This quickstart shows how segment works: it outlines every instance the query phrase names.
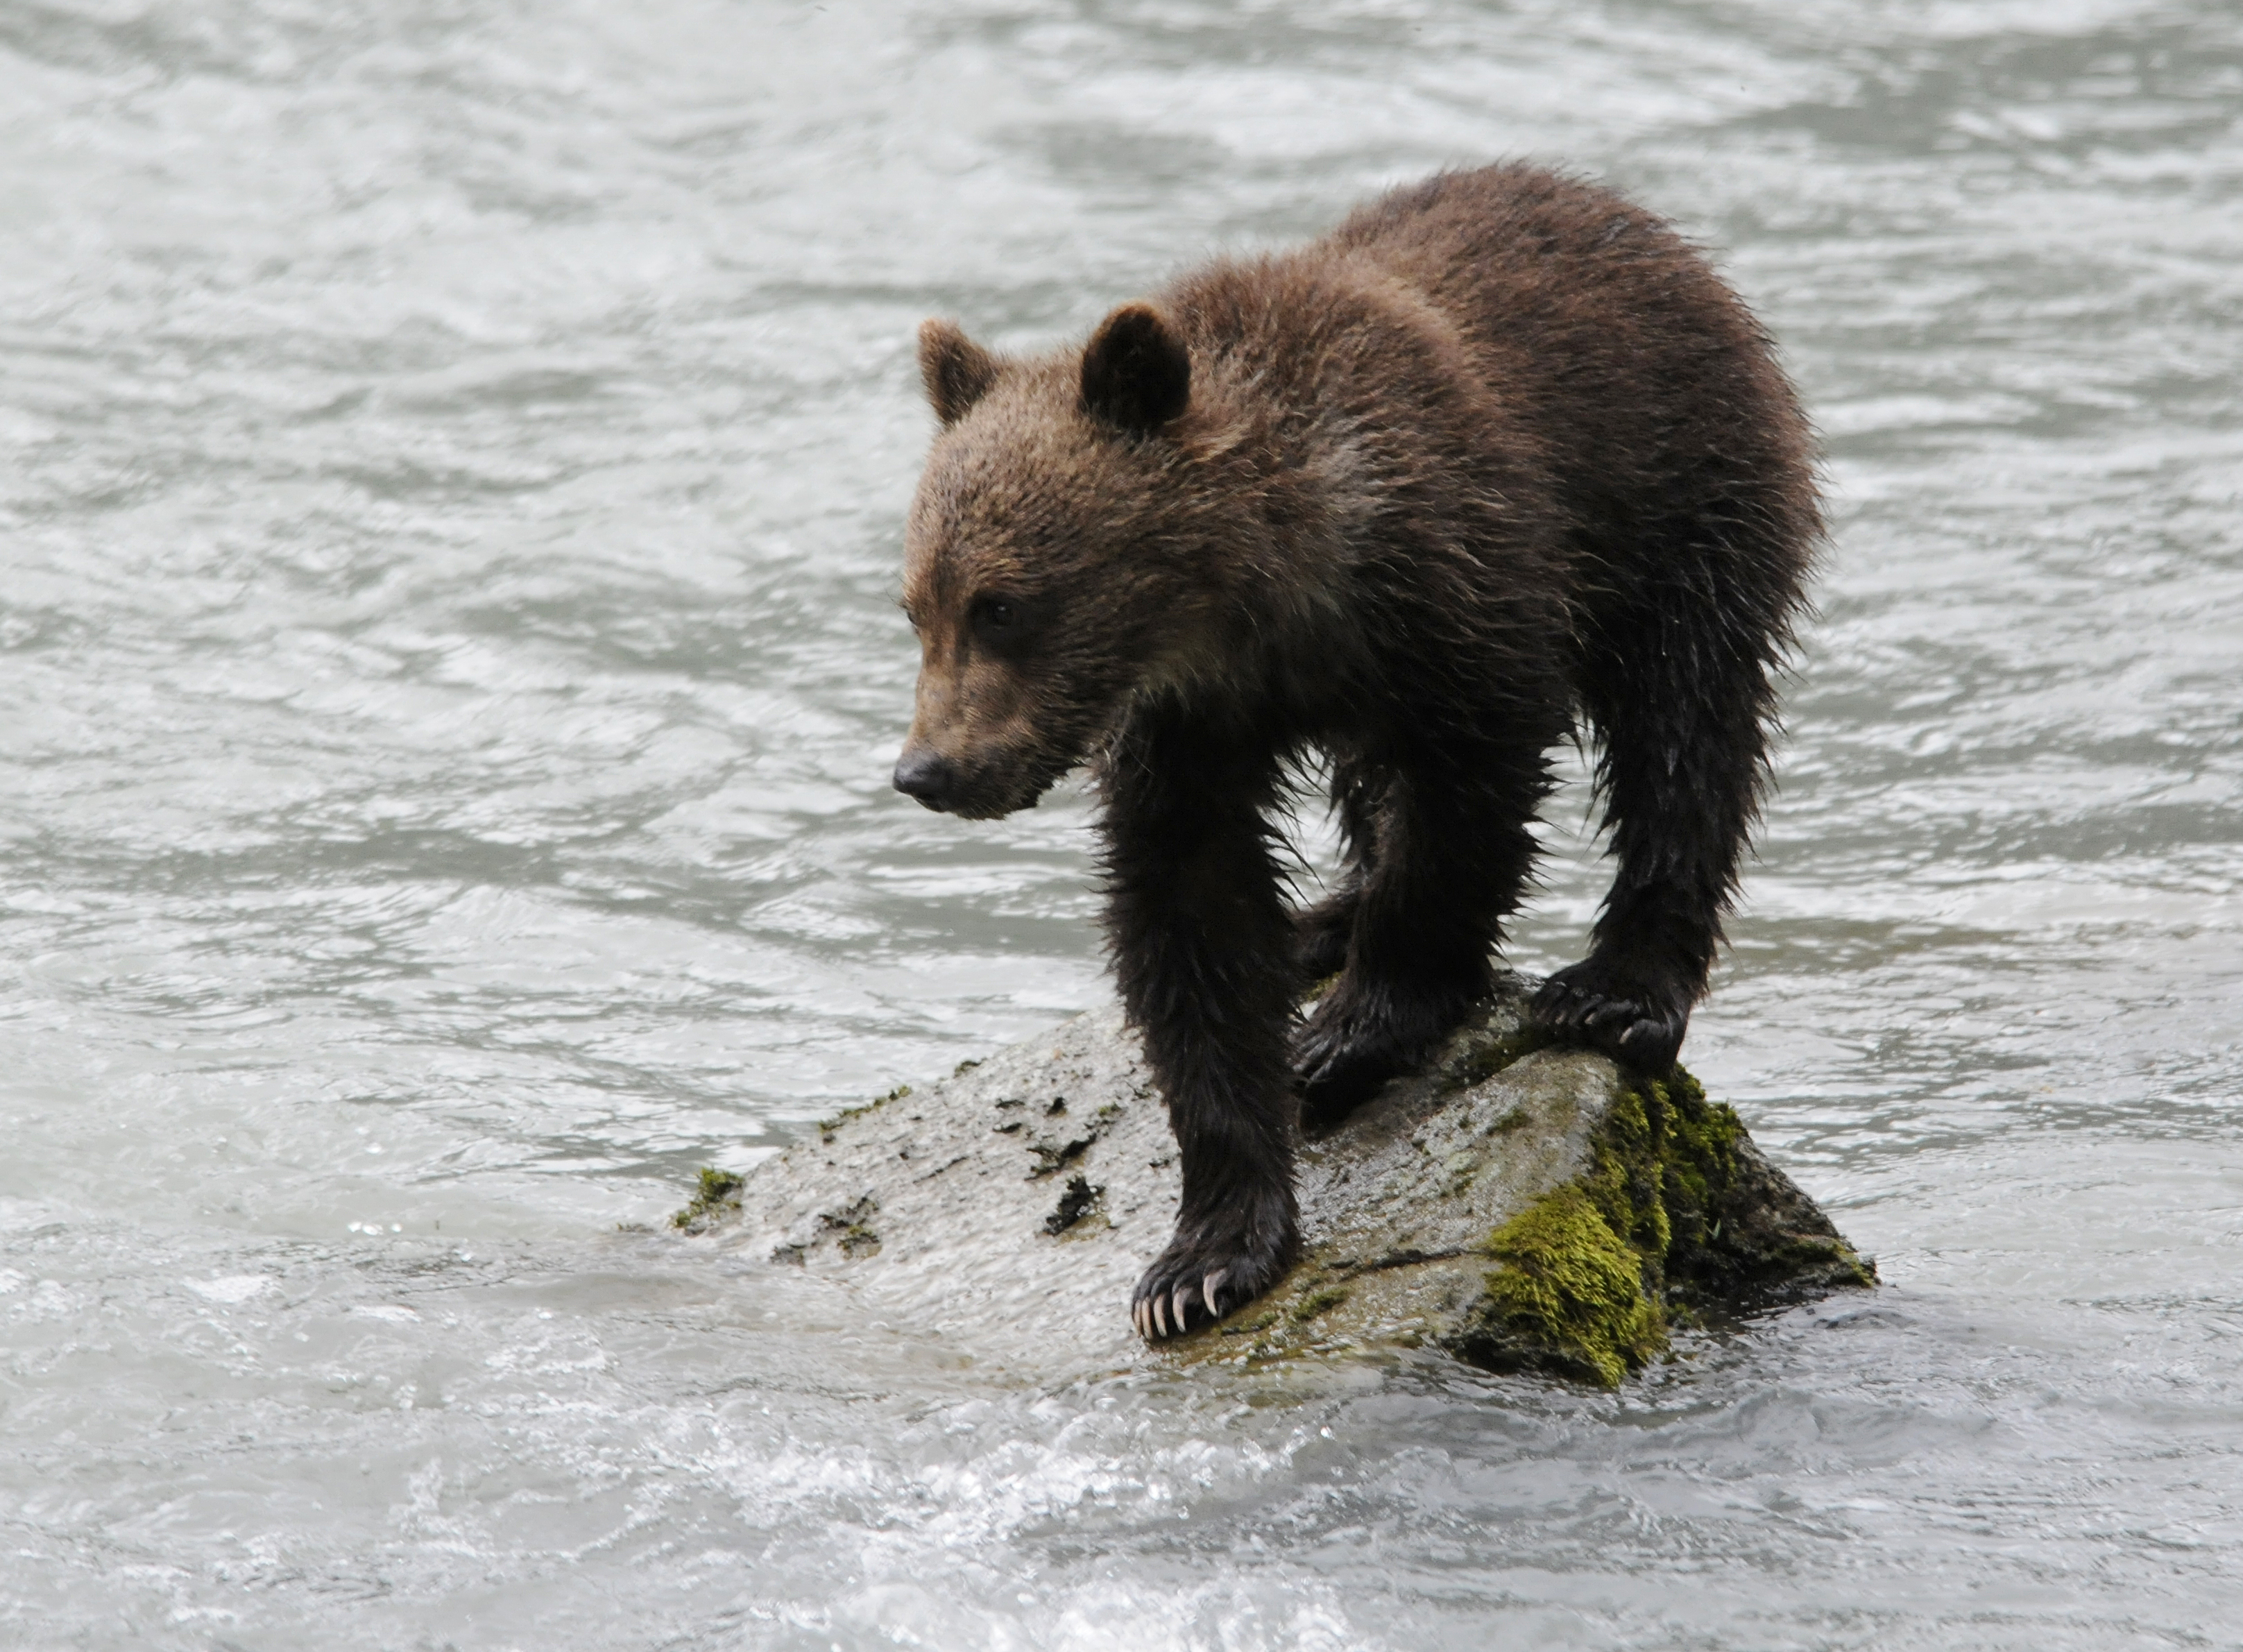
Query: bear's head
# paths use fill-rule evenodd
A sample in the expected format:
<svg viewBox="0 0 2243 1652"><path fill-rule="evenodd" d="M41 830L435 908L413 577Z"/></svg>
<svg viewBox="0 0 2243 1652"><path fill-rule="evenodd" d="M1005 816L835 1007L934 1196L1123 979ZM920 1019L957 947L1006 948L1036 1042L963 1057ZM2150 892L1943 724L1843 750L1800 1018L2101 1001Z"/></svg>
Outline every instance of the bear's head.
<svg viewBox="0 0 2243 1652"><path fill-rule="evenodd" d="M903 603L923 649L912 728L893 774L894 786L931 808L986 819L1031 806L1067 771L1089 756L1117 726L1133 697L1188 670L1209 649L1215 609L1207 489L1188 485L1204 448L1195 453L1191 359L1182 337L1156 310L1135 304L1110 314L1082 350L1030 360L1000 359L942 320L921 327L918 356L926 394L941 424L907 521Z"/></svg>

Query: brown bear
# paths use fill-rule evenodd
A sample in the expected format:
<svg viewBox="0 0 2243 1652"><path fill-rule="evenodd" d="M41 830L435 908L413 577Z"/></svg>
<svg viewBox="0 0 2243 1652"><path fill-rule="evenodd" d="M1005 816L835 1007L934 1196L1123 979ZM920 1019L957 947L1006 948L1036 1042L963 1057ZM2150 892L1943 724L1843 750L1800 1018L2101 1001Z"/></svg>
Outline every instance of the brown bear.
<svg viewBox="0 0 2243 1652"><path fill-rule="evenodd" d="M1025 807L1086 759L1100 792L1110 947L1124 1003L1164 1094L1182 1163L1175 1235L1135 1289L1134 1320L1153 1339L1219 1318L1272 1285L1297 1253L1291 1132L1330 1125L1391 1076L1423 1061L1492 981L1492 953L1529 876L1550 748L1587 722L1618 873L1584 960L1548 979L1533 1006L1546 1026L1649 1072L1670 1066L1708 976L1765 776L1773 687L1821 532L1810 433L1763 329L1687 242L1659 219L1594 184L1521 164L1442 174L1371 201L1323 239L1292 252L1216 261L1108 315L1084 347L1019 359L992 354L941 320L921 328L919 362L940 428L907 522L904 605L923 647L914 719L893 784L929 807L982 819ZM1270 822L1290 779L1319 754L1328 765L1347 866L1328 900L1290 913ZM1295 1012L1305 981L1337 974L1304 1022Z"/></svg>

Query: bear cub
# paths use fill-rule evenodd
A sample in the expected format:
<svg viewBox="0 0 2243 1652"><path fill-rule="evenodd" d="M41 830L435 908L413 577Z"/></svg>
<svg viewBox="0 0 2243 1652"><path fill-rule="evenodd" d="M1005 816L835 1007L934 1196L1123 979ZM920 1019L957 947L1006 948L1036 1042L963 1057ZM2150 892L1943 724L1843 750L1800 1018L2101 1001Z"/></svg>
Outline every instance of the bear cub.
<svg viewBox="0 0 2243 1652"><path fill-rule="evenodd" d="M1663 221L1594 184L1519 164L1443 174L1377 199L1297 251L1216 261L1106 317L1084 347L1022 358L994 354L943 320L920 329L919 367L940 428L907 522L904 603L923 649L913 720L893 784L929 807L983 819L1026 807L1086 760L1100 792L1109 943L1124 1003L1165 1097L1182 1165L1175 1234L1135 1291L1133 1320L1153 1340L1219 1318L1270 1288L1297 1256L1292 1131L1330 1127L1391 1077L1424 1062L1492 982L1492 954L1530 875L1550 747L1588 725L1616 873L1586 959L1551 976L1533 1001L1544 1026L1649 1073L1672 1065L1714 954L1765 776L1774 690L1821 530L1810 433L1765 333L1700 255ZM1325 900L1289 911L1270 819L1290 777L1320 756L1344 839L1345 872ZM1311 1014L1296 1016L1303 985L1330 976Z"/></svg>

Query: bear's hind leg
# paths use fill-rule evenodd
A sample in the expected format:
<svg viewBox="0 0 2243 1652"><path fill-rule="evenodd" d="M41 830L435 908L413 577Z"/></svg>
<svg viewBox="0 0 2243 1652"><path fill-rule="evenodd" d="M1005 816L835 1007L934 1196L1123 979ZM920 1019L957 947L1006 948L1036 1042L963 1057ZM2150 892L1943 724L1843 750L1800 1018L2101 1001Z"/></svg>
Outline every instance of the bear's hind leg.
<svg viewBox="0 0 2243 1652"><path fill-rule="evenodd" d="M1294 1046L1304 1130L1333 1128L1391 1077L1421 1065L1492 983L1491 954L1523 890L1536 846L1528 825L1548 783L1540 745L1409 754L1396 764L1377 815L1375 854L1355 900L1344 969L1297 1032Z"/></svg>
<svg viewBox="0 0 2243 1652"><path fill-rule="evenodd" d="M1582 698L1602 739L1599 776L1617 870L1585 961L1553 974L1534 999L1535 1017L1554 1034L1593 1046L1647 1072L1663 1072L1675 1062L1693 1006L1704 989L1757 808L1775 705L1770 678L1800 594L1787 558L1771 559L1766 578L1718 581L1713 571L1744 558L1701 551L1668 563L1687 575L1629 610L1605 617L1587 651Z"/></svg>
<svg viewBox="0 0 2243 1652"><path fill-rule="evenodd" d="M1374 769L1357 758L1341 755L1334 758L1330 792L1342 836L1344 870L1333 890L1326 898L1293 914L1301 980L1309 985L1322 981L1339 972L1346 964L1348 947L1362 890L1374 863L1378 801L1383 787Z"/></svg>

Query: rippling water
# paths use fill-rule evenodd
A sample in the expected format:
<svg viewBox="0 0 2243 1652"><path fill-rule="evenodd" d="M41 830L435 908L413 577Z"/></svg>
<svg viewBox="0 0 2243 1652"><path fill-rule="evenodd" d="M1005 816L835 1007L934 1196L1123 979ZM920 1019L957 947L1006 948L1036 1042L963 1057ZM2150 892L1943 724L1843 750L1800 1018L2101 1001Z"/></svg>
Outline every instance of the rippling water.
<svg viewBox="0 0 2243 1652"><path fill-rule="evenodd" d="M0 1641L29 1648L2111 1648L2243 1645L2243 17L2223 3L0 3ZM931 817L886 789L916 657L892 603L900 516L926 438L909 341L928 313L1015 345L1068 334L1192 257L1312 233L1364 192L1441 165L1515 153L1566 159L1640 194L1713 246L1781 338L1827 437L1836 533L1748 910L1687 1055L1883 1267L1883 1292L1712 1332L1618 1397L1426 1365L1257 1375L995 1370L912 1326L857 1324L812 1281L738 1268L653 1231L697 1163L749 1164L822 1111L1040 1028L1104 995L1079 792L995 826ZM1549 884L1516 949L1530 968L1575 955L1600 882L1575 792L1553 807Z"/></svg>

